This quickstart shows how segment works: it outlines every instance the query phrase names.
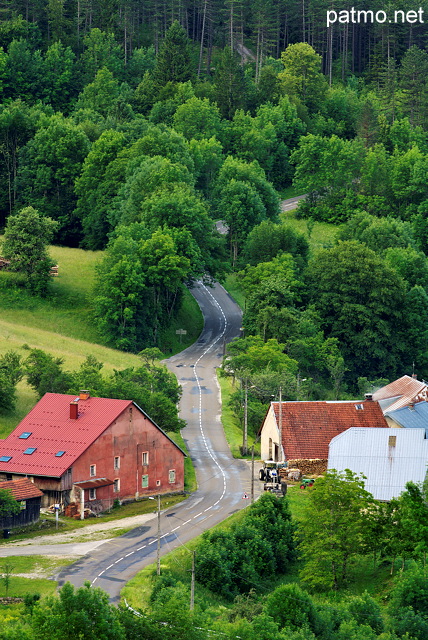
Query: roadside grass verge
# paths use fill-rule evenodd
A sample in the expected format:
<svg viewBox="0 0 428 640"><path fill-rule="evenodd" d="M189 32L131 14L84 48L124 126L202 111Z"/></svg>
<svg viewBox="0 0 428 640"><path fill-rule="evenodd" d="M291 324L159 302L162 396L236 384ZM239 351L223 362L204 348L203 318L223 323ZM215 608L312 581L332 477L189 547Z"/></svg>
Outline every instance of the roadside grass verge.
<svg viewBox="0 0 428 640"><path fill-rule="evenodd" d="M243 444L243 428L229 406L229 402L232 394L238 390L238 383L229 376L217 376L221 391L222 405L222 415L221 419L227 441L231 450L232 455L236 458L251 458L251 448L256 439L249 431L247 436L249 454L245 456L241 454L241 448ZM260 455L256 449L255 456Z"/></svg>
<svg viewBox="0 0 428 640"><path fill-rule="evenodd" d="M17 576L11 576L8 592L8 597L23 597L27 594L54 595L57 588L57 582L49 579L34 578L25 578ZM0 582L0 597L6 597L6 592L5 587Z"/></svg>
<svg viewBox="0 0 428 640"><path fill-rule="evenodd" d="M164 354L164 357L167 358L174 354L178 353L185 349L197 340L203 328L203 317L200 309L196 301L187 288L184 288L182 305L176 317L172 319L171 325L160 333L160 347ZM175 332L183 328L188 333L180 336Z"/></svg>
<svg viewBox="0 0 428 640"><path fill-rule="evenodd" d="M122 534L126 530L124 527L120 528L120 521L124 518L157 512L157 505L155 509L152 501L147 498L141 498L139 500L113 508L110 511L100 515L96 518L91 518L83 520L75 520L70 518L60 517L57 530L54 516L50 514L43 514L40 522L28 527L17 530L12 529L10 538L5 540L0 539L0 556L2 545L13 545L13 541L32 539L36 539L41 536L48 535L52 535L52 544L56 544L54 536L81 530L83 536L85 533L85 527L106 522L118 521L118 527L109 531L110 537L115 537ZM182 502L186 497L182 494L173 494L161 496L161 510L166 509L171 507L178 503Z"/></svg>
<svg viewBox="0 0 428 640"><path fill-rule="evenodd" d="M243 311L245 307L245 297L238 281L236 273L228 274L224 282L222 283L227 292L228 292Z"/></svg>
<svg viewBox="0 0 428 640"><path fill-rule="evenodd" d="M295 197L302 195L302 190L294 186L290 186L279 191L282 200L286 200Z"/></svg>
<svg viewBox="0 0 428 640"><path fill-rule="evenodd" d="M202 536L198 536L187 543L169 553L161 558L161 575L169 574L175 580L190 586L191 577L192 553L197 547L201 540ZM132 607L143 610L149 608L150 604L150 597L156 578L156 562L145 568L130 580L126 584L121 591L121 600L125 599ZM242 509L219 524L215 526L212 530L228 530L243 518L246 509ZM207 594L210 604L224 607L224 600L198 584L197 588L198 598L203 594Z"/></svg>

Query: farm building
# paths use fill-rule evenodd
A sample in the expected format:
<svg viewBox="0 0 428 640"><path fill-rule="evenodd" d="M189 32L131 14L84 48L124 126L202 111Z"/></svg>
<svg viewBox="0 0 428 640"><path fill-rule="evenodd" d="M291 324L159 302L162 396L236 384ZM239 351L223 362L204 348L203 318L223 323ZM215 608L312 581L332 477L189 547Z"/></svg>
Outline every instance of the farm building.
<svg viewBox="0 0 428 640"><path fill-rule="evenodd" d="M40 514L41 500L43 493L27 478L21 478L16 480L0 482L0 490L7 490L11 492L14 499L19 502L21 509L19 513L8 517L0 518L0 529L9 529L35 523L39 520Z"/></svg>
<svg viewBox="0 0 428 640"><path fill-rule="evenodd" d="M425 480L428 460L428 441L425 428L398 428L380 429L374 428L366 429L350 428L332 439L329 449L328 468L340 471L348 468L355 473L361 473L366 476L365 487L377 500L389 500L394 497L398 497L405 488L407 482L421 483Z"/></svg>
<svg viewBox="0 0 428 640"><path fill-rule="evenodd" d="M7 438L0 442L0 480L13 480L26 476L43 492L42 507L58 503L64 508L71 502L79 503L81 509L88 508L95 512L100 512L110 507L115 500L131 500L146 495L181 492L184 488L184 453L162 429L153 422L145 412L132 401L92 397L84 391L77 397L71 395L47 393L43 397Z"/></svg>
<svg viewBox="0 0 428 640"><path fill-rule="evenodd" d="M415 428L425 428L428 437L428 402L423 400L419 402L412 403L407 406L390 411L389 408L385 413L385 417L390 427Z"/></svg>
<svg viewBox="0 0 428 640"><path fill-rule="evenodd" d="M418 381L415 375L411 376L405 375L400 378L385 386L379 389L372 394L372 399L378 402L384 412L391 411L404 407L419 401L428 399L428 393L427 384L423 381Z"/></svg>
<svg viewBox="0 0 428 640"><path fill-rule="evenodd" d="M327 467L328 449L331 439L351 427L388 428L378 403L370 400L362 401L305 401L283 402L272 402L266 416L260 431L261 443L261 455L263 460L324 460L325 469ZM282 452L278 445L282 439Z"/></svg>

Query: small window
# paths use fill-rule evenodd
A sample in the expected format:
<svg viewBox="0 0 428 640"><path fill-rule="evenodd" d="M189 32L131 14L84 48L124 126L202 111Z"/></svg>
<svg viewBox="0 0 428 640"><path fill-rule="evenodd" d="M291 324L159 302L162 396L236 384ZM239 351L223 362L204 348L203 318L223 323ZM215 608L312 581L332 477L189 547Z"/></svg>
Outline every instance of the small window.
<svg viewBox="0 0 428 640"><path fill-rule="evenodd" d="M58 451L55 455L55 457L60 457L64 455L65 453L65 451Z"/></svg>
<svg viewBox="0 0 428 640"><path fill-rule="evenodd" d="M0 462L7 462L11 460L12 456L0 456Z"/></svg>
<svg viewBox="0 0 428 640"><path fill-rule="evenodd" d="M96 498L96 489L94 488L90 488L89 491L89 500L95 500Z"/></svg>
<svg viewBox="0 0 428 640"><path fill-rule="evenodd" d="M116 479L114 480L113 489L116 494L117 493L120 491L120 479Z"/></svg>
<svg viewBox="0 0 428 640"><path fill-rule="evenodd" d="M114 459L114 469L116 470L120 469L120 458L119 456L115 456Z"/></svg>
<svg viewBox="0 0 428 640"><path fill-rule="evenodd" d="M396 435L390 435L388 438L388 446L391 447L395 447L396 445Z"/></svg>
<svg viewBox="0 0 428 640"><path fill-rule="evenodd" d="M145 475L142 475L142 488L148 488L149 480L149 476L147 474L143 474Z"/></svg>
<svg viewBox="0 0 428 640"><path fill-rule="evenodd" d="M170 470L169 471L169 483L175 483L176 479L176 473L174 469Z"/></svg>
<svg viewBox="0 0 428 640"><path fill-rule="evenodd" d="M32 434L32 432L23 432L19 437L19 439L28 439Z"/></svg>
<svg viewBox="0 0 428 640"><path fill-rule="evenodd" d="M20 509L21 511L26 509L26 502L27 501L23 500L21 502L20 500L19 506L20 504Z"/></svg>
<svg viewBox="0 0 428 640"><path fill-rule="evenodd" d="M35 448L30 447L26 449L23 453L29 455L33 454L36 450L36 448Z"/></svg>
<svg viewBox="0 0 428 640"><path fill-rule="evenodd" d="M160 486L161 485L161 481L160 480L156 480L156 486Z"/></svg>
<svg viewBox="0 0 428 640"><path fill-rule="evenodd" d="M363 404L356 404L355 407L358 410L364 410L364 408Z"/></svg>
<svg viewBox="0 0 428 640"><path fill-rule="evenodd" d="M96 475L96 465L90 465L90 477L95 477Z"/></svg>
<svg viewBox="0 0 428 640"><path fill-rule="evenodd" d="M143 452L142 455L142 464L143 466L147 466L149 463L149 453L147 452Z"/></svg>

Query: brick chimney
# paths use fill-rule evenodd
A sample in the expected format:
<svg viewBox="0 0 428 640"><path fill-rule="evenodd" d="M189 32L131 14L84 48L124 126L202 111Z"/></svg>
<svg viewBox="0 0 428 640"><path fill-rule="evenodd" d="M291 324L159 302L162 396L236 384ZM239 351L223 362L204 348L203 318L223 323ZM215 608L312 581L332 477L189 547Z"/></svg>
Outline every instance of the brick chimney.
<svg viewBox="0 0 428 640"><path fill-rule="evenodd" d="M70 402L70 419L76 420L77 418L78 420L78 401L75 400L75 401Z"/></svg>

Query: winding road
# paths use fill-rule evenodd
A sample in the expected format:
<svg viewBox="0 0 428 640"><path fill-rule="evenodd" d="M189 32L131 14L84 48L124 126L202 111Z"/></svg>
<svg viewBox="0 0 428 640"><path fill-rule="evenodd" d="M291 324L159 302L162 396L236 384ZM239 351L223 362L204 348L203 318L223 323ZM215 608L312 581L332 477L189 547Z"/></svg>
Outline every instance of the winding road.
<svg viewBox="0 0 428 640"><path fill-rule="evenodd" d="M182 433L196 470L198 489L180 504L161 512L160 523L161 556L182 545L248 504L251 488L251 467L247 462L233 459L226 441L221 423L221 398L215 370L221 363L226 342L239 335L241 324L241 311L226 291L218 284L210 288L200 282L191 290L204 315L204 328L197 342L184 351L168 360L166 365L177 377L183 389L180 405L180 414L187 424ZM68 580L76 586L81 586L86 580L103 589L109 594L111 602L116 603L120 600L120 592L125 583L139 571L156 560L157 548L157 519L155 514L150 518L141 515L141 523L124 535L102 542L98 542L88 549L83 557L63 570L56 577L61 585ZM66 545L51 544L44 546L35 544L24 547L8 546L6 555L67 554ZM0 555L7 550L2 547Z"/></svg>

